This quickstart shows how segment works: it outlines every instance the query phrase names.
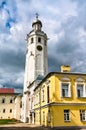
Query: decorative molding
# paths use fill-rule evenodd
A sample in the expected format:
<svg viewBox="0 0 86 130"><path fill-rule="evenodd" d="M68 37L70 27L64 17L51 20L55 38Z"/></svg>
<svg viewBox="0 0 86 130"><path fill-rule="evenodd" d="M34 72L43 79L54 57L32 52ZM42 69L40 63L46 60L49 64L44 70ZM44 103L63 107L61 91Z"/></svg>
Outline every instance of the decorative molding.
<svg viewBox="0 0 86 130"><path fill-rule="evenodd" d="M63 77L59 80L64 81L70 81L70 78L68 77Z"/></svg>
<svg viewBox="0 0 86 130"><path fill-rule="evenodd" d="M75 79L75 82L85 82L85 79L81 77L79 77Z"/></svg>

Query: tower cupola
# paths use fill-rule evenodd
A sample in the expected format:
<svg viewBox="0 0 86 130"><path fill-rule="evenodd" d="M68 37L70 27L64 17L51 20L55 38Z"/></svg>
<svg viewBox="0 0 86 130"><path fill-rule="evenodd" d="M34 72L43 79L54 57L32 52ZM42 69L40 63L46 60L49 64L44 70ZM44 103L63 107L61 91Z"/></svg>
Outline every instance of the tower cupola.
<svg viewBox="0 0 86 130"><path fill-rule="evenodd" d="M42 26L42 22L38 19L38 14L36 14L36 18L34 22L32 24L33 29L36 31L37 30L41 30Z"/></svg>

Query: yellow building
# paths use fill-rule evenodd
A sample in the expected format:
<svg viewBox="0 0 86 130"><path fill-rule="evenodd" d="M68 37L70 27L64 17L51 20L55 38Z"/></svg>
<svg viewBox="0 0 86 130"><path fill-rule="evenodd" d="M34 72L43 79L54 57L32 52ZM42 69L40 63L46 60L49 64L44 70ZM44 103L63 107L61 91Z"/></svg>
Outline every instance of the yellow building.
<svg viewBox="0 0 86 130"><path fill-rule="evenodd" d="M34 111L35 115L34 121L35 119L35 124L46 126L56 127L63 126L86 126L86 74L76 73L74 73L70 72L70 67L68 66L62 66L61 68L61 72L52 72L47 75L38 85L35 89L34 92Z"/></svg>

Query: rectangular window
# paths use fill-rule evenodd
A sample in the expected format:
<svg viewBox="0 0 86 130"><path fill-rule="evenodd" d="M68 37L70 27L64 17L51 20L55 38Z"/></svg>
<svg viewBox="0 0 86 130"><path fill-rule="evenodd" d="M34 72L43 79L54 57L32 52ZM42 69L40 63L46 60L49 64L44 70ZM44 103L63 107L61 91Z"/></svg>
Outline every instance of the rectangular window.
<svg viewBox="0 0 86 130"><path fill-rule="evenodd" d="M12 109L10 109L10 113L12 113Z"/></svg>
<svg viewBox="0 0 86 130"><path fill-rule="evenodd" d="M38 94L38 103L40 103L40 91Z"/></svg>
<svg viewBox="0 0 86 130"><path fill-rule="evenodd" d="M31 38L31 43L35 42L33 40L35 39Z"/></svg>
<svg viewBox="0 0 86 130"><path fill-rule="evenodd" d="M31 109L33 109L34 104L33 100L33 96L31 99Z"/></svg>
<svg viewBox="0 0 86 130"><path fill-rule="evenodd" d="M82 84L77 84L77 97L84 97L84 91L83 88L84 90L84 85Z"/></svg>
<svg viewBox="0 0 86 130"><path fill-rule="evenodd" d="M38 42L41 43L41 39L42 38L38 37Z"/></svg>
<svg viewBox="0 0 86 130"><path fill-rule="evenodd" d="M61 86L61 96L64 97L70 97L70 87L69 83L62 83Z"/></svg>
<svg viewBox="0 0 86 130"><path fill-rule="evenodd" d="M5 98L3 98L2 101L2 103L5 103Z"/></svg>
<svg viewBox="0 0 86 130"><path fill-rule="evenodd" d="M44 88L42 91L42 100L44 103Z"/></svg>
<svg viewBox="0 0 86 130"><path fill-rule="evenodd" d="M70 121L70 110L64 110L64 121Z"/></svg>
<svg viewBox="0 0 86 130"><path fill-rule="evenodd" d="M5 113L5 109L3 109L3 113Z"/></svg>
<svg viewBox="0 0 86 130"><path fill-rule="evenodd" d="M10 99L10 103L14 102L12 101L14 100Z"/></svg>
<svg viewBox="0 0 86 130"><path fill-rule="evenodd" d="M47 86L47 103L49 103L50 94L49 90L49 86Z"/></svg>
<svg viewBox="0 0 86 130"><path fill-rule="evenodd" d="M80 120L82 121L86 121L86 110L80 110Z"/></svg>

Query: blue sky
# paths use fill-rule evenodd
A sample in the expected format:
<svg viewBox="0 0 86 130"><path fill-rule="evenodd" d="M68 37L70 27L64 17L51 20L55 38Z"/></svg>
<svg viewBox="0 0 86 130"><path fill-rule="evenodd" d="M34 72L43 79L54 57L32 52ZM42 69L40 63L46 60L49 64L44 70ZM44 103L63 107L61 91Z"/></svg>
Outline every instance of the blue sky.
<svg viewBox="0 0 86 130"><path fill-rule="evenodd" d="M73 72L77 72L86 73L86 0L0 0L0 87L6 86L7 87L14 87L16 91L17 92L21 92L23 87L24 72L25 60L26 48L26 44L25 37L26 39L26 34L30 32L32 28L32 22L34 21L35 17L35 13L38 12L39 14L39 18L42 22L43 26L43 31L45 31L48 36L49 40L48 41L48 58L49 72L52 71L60 71L60 66L63 65L70 65Z"/></svg>

